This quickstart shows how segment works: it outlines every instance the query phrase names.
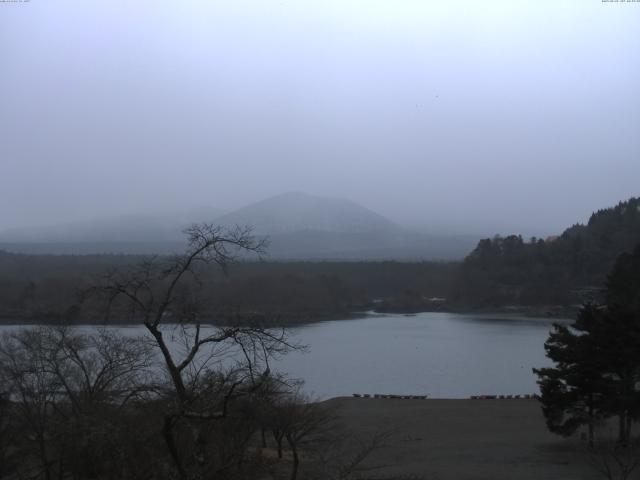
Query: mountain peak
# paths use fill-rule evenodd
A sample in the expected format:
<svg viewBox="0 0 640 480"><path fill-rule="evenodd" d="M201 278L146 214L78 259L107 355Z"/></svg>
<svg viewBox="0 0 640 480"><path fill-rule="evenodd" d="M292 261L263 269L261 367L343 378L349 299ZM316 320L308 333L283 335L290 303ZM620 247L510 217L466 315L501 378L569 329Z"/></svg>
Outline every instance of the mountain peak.
<svg viewBox="0 0 640 480"><path fill-rule="evenodd" d="M396 225L384 217L350 200L317 196L295 191L283 193L249 205L223 216L218 219L219 223L229 225L235 224L252 225L259 234L274 234L301 231L315 230L330 232L359 233L395 229Z"/></svg>

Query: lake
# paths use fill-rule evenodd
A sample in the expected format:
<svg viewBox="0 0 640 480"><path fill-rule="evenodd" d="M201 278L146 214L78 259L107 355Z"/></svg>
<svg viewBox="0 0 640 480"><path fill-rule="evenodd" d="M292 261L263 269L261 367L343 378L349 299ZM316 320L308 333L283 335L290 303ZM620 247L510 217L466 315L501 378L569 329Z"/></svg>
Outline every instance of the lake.
<svg viewBox="0 0 640 480"><path fill-rule="evenodd" d="M272 365L273 369L305 380L305 390L314 397L327 398L355 393L414 395L428 395L434 398L462 398L480 394L524 394L537 392L537 386L531 368L551 365L544 353L544 343L554 320L502 314L467 314L430 312L413 315L389 314L367 314L364 318L320 322L291 329L294 340L309 347L307 353L295 352L285 356ZM135 326L122 328L129 334L145 333L144 328ZM14 326L1 326L0 331L17 328Z"/></svg>
<svg viewBox="0 0 640 480"><path fill-rule="evenodd" d="M295 329L296 338L311 348L307 354L293 353L282 359L277 367L293 376L305 379L307 391L323 398L360 393L403 394L428 395L435 398L462 398L480 394L524 394L538 391L532 368L551 365L544 352L544 343L555 320L499 314L466 314L429 312L410 316L385 314L368 316L361 319L323 322Z"/></svg>

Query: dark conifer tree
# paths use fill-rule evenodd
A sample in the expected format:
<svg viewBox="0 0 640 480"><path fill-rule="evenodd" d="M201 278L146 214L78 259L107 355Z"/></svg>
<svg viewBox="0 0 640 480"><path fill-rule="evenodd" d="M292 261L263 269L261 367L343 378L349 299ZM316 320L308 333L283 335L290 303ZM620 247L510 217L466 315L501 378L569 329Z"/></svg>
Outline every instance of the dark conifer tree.
<svg viewBox="0 0 640 480"><path fill-rule="evenodd" d="M625 444L630 440L632 423L640 417L640 244L631 254L625 253L619 256L607 281L607 288L605 296L608 321L607 329L602 333L602 341L606 346L604 358L609 366L609 376L614 379L613 386L614 390L611 396L609 409L619 417L619 440Z"/></svg>
<svg viewBox="0 0 640 480"><path fill-rule="evenodd" d="M543 411L550 431L562 435L571 435L581 425L589 425L589 442L593 442L593 426L599 418L617 416L619 420L619 442L626 444L630 441L632 424L640 415L640 246L631 254L624 254L619 257L608 279L604 305L589 304L584 306L571 326L555 325L545 345L547 355L556 365L551 368L533 369L539 378Z"/></svg>
<svg viewBox="0 0 640 480"><path fill-rule="evenodd" d="M555 362L555 367L549 368L533 369L538 376L541 393L540 401L549 431L565 436L572 435L580 426L588 425L590 445L593 443L595 422L609 414L604 407L610 384L602 375L602 367L597 343L593 341L593 332L599 330L604 320L604 312L595 305L585 305L578 315L576 322L569 327L564 325L556 324L545 344L546 355Z"/></svg>

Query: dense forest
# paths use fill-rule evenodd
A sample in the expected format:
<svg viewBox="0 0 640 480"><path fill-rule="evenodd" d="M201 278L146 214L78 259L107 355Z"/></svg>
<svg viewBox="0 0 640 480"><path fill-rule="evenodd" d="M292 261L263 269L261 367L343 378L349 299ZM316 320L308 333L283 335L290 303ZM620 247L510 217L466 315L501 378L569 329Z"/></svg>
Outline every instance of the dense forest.
<svg viewBox="0 0 640 480"><path fill-rule="evenodd" d="M288 262L244 261L231 265L227 275L212 267L201 274L204 283L206 314L212 321L227 321L240 315L259 312L280 323L305 322L340 316L371 309L402 312L441 309L458 310L516 308L529 309L534 313L562 313L569 307L598 296L606 275L619 253L631 251L640 241L640 199L632 198L613 207L594 212L586 225L574 225L556 238L526 240L516 235L481 240L463 262ZM126 270L144 261L146 257L130 255L31 255L0 252L0 322L101 322L104 314L86 293L109 272ZM115 322L125 322L127 318L111 318Z"/></svg>
<svg viewBox="0 0 640 480"><path fill-rule="evenodd" d="M386 299L418 299L422 302L422 297L446 297L451 290L458 265L454 263L424 262L407 263L399 262L241 262L230 266L226 275L214 268L206 268L201 276L207 296L202 300L211 321L225 321L238 315L260 312L275 321L283 323L302 322L347 315L356 311L369 310ZM144 261L143 256L109 255L59 255L29 255L0 252L0 321L5 323L24 322L100 322L104 319L98 307L86 293L110 271L124 271ZM111 318L115 322L128 320Z"/></svg>
<svg viewBox="0 0 640 480"><path fill-rule="evenodd" d="M614 207L600 210L592 214L586 225L577 224L567 229L558 237L552 237L545 240L532 238L527 241L516 235L481 240L478 245L464 261L457 276L454 297L457 302L476 307L491 307L503 305L572 305L597 298L607 275L619 254L632 251L640 241L640 198L632 198Z"/></svg>

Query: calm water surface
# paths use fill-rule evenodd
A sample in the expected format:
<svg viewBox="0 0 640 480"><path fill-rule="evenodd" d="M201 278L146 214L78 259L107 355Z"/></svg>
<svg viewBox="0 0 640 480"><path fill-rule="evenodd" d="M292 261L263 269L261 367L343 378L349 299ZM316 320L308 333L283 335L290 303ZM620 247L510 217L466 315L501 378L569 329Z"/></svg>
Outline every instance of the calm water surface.
<svg viewBox="0 0 640 480"><path fill-rule="evenodd" d="M305 379L307 390L321 397L330 397L354 393L425 394L439 398L457 398L480 394L520 394L537 392L537 386L531 368L550 365L544 351L544 343L554 320L501 315L438 313L422 313L414 316L394 315L376 315L356 320L323 322L295 329L296 338L310 346L310 353L289 355L279 362L279 367L291 375Z"/></svg>
<svg viewBox="0 0 640 480"><path fill-rule="evenodd" d="M360 319L328 321L299 327L292 330L294 340L309 347L306 353L295 352L284 357L272 365L272 369L288 373L292 377L304 379L306 392L321 398L363 393L402 394L429 395L436 398L459 398L479 394L520 394L537 392L537 388L531 368L549 365L542 346L554 321L499 314L429 313L410 315L373 314ZM124 327L127 334L145 334L143 327ZM17 328L13 327L0 327L0 331Z"/></svg>

